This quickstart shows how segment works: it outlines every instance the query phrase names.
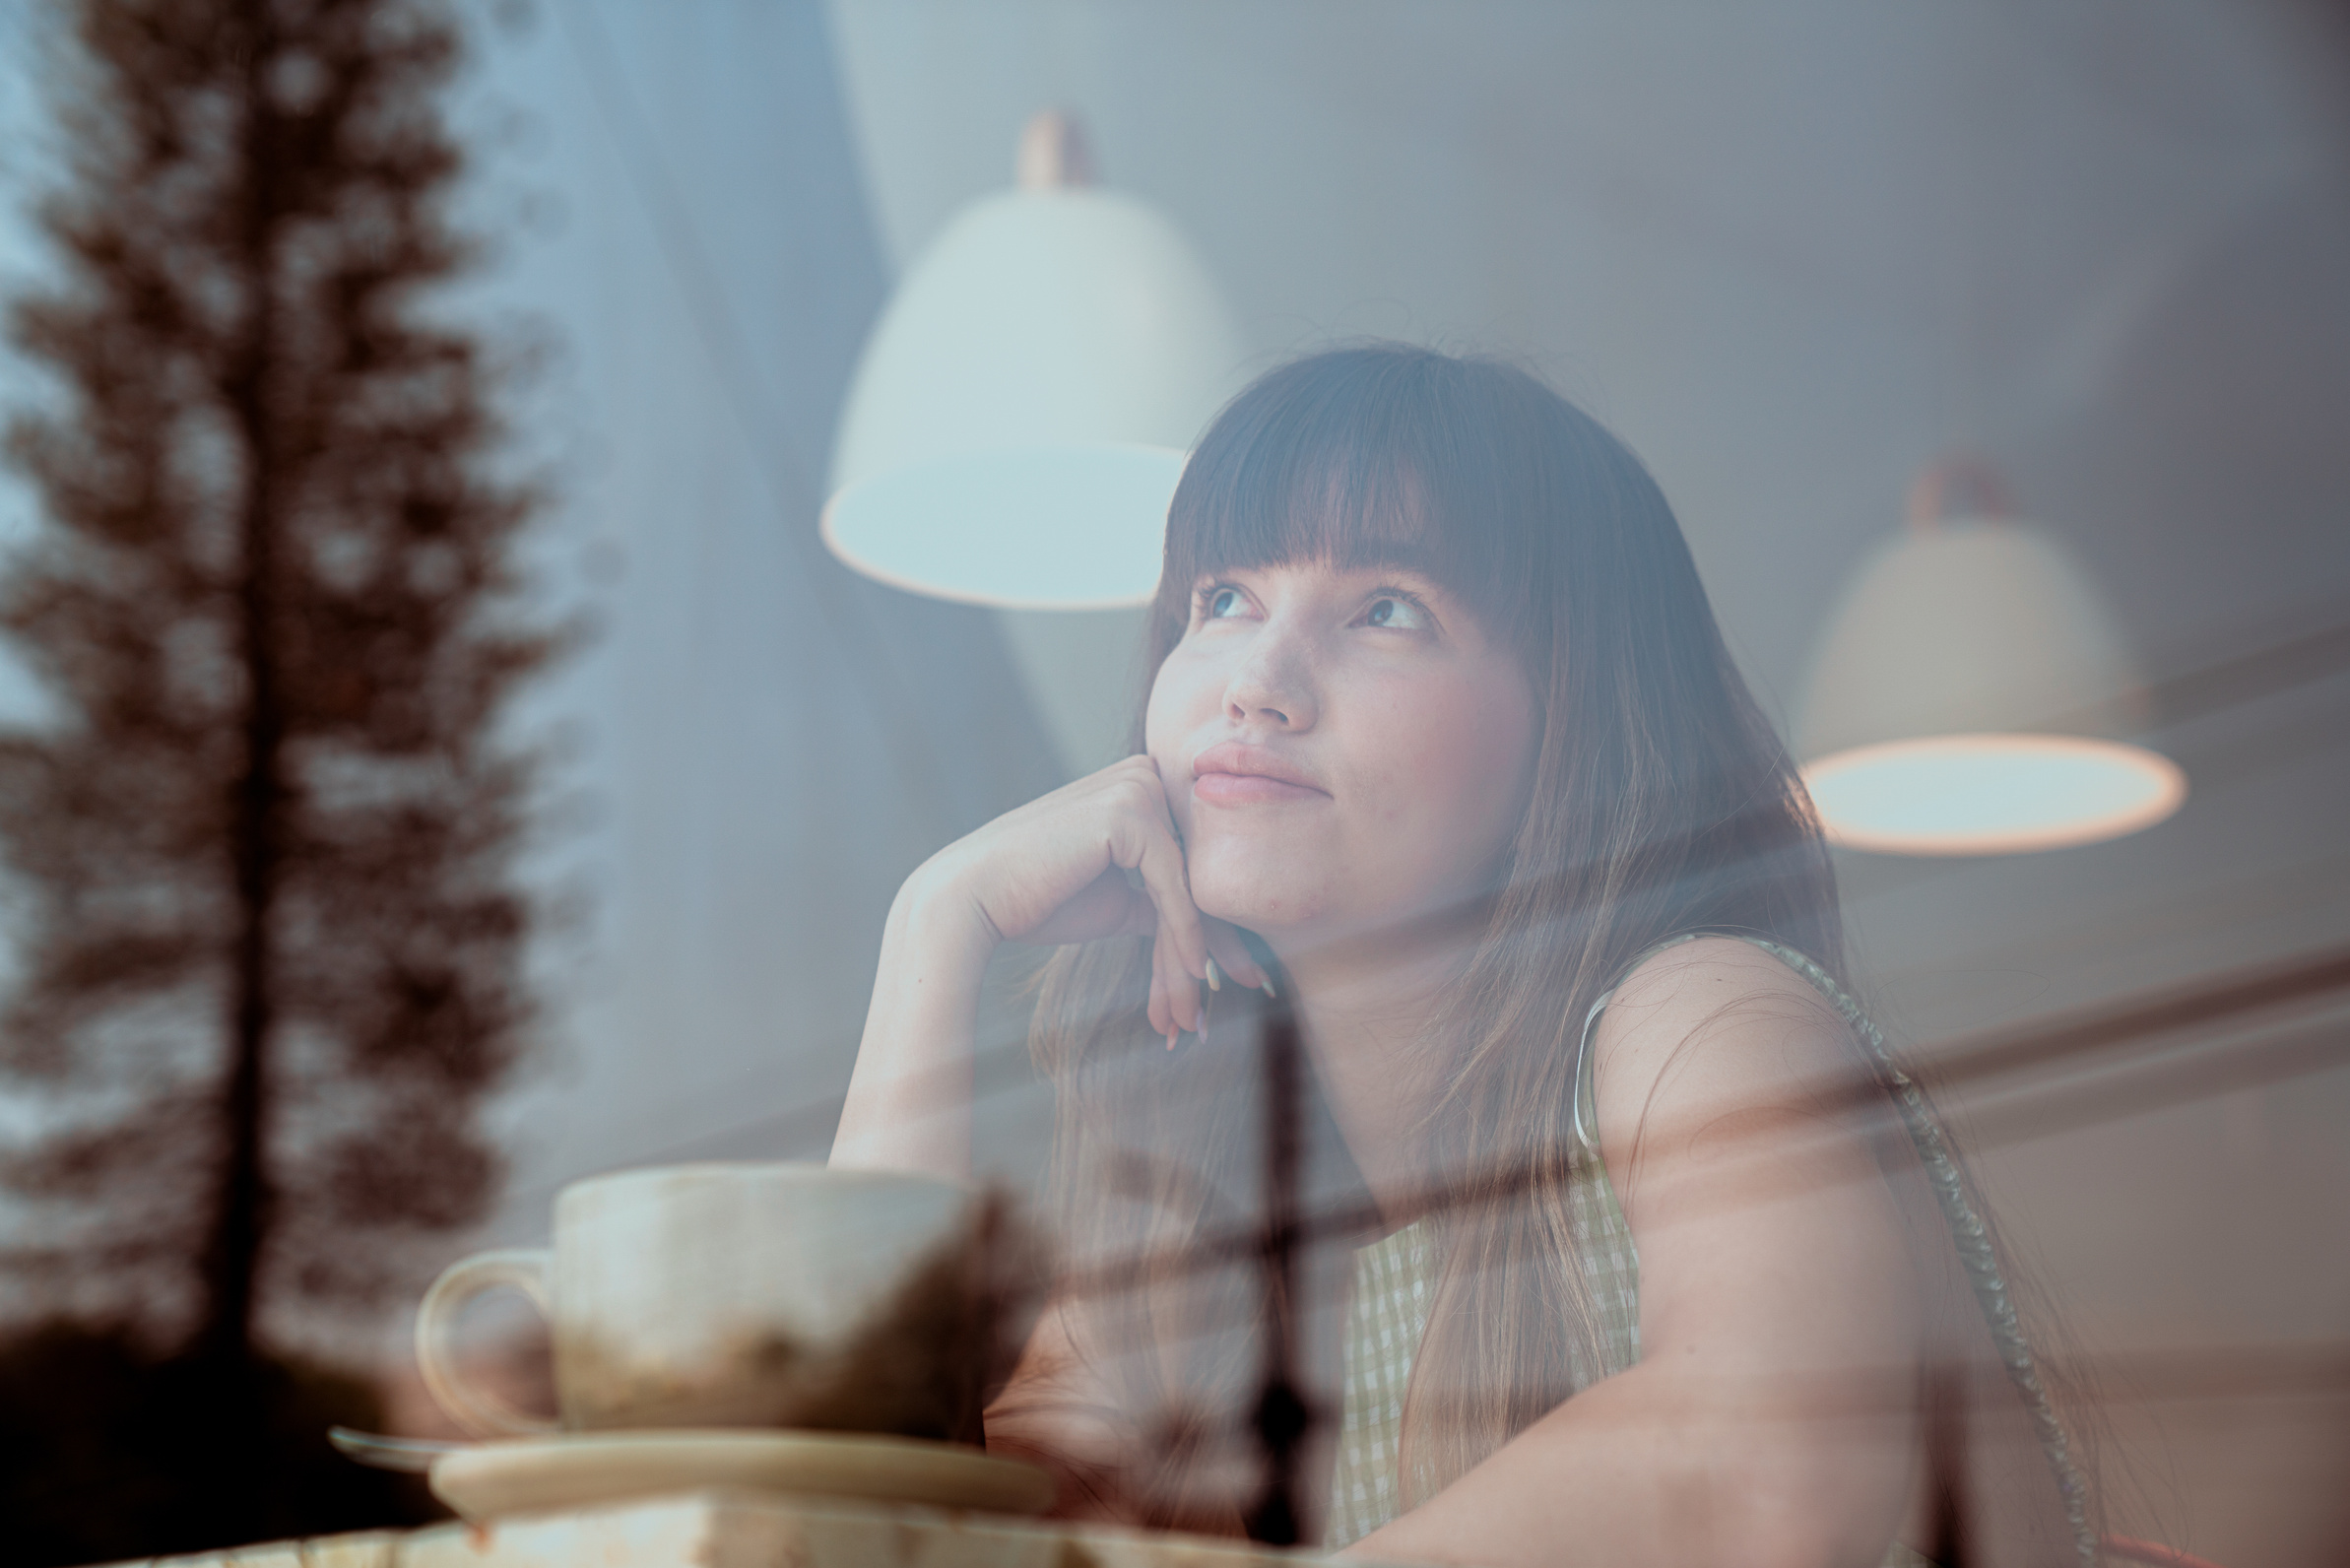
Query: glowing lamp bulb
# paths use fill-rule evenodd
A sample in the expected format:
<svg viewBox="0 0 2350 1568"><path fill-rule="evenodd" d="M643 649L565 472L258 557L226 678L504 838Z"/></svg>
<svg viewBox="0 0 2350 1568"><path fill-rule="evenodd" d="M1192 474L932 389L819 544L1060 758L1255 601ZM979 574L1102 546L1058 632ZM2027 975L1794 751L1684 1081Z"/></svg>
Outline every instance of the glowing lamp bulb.
<svg viewBox="0 0 2350 1568"><path fill-rule="evenodd" d="M2106 840L2143 829L2171 816L2187 798L2187 779L2177 763L2135 745L2085 737L2015 733L1977 733L1915 738L1845 750L1807 765L1802 773L1832 840L1853 848L1923 856L1960 856L2031 852Z"/></svg>

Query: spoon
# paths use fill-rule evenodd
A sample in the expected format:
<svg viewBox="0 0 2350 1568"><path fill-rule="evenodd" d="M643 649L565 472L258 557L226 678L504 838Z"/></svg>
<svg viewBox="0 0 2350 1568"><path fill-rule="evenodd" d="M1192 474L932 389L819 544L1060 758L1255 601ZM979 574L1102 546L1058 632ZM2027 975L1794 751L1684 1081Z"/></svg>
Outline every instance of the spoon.
<svg viewBox="0 0 2350 1568"><path fill-rule="evenodd" d="M426 1472L436 1458L475 1446L470 1444L407 1438L365 1432L338 1425L330 1428L327 1434L332 1445L348 1458L375 1468L414 1473Z"/></svg>

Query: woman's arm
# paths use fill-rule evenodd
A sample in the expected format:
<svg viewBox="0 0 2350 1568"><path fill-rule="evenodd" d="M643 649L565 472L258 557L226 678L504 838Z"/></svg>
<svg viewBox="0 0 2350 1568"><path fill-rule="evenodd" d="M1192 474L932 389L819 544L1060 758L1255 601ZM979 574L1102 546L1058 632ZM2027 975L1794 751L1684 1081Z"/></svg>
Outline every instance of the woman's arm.
<svg viewBox="0 0 2350 1568"><path fill-rule="evenodd" d="M1097 1361L1077 1348L1079 1306L1058 1299L1048 1302L1010 1380L984 1413L988 1451L1037 1465L1053 1475L1057 1486L1049 1517L1128 1524L1142 1522L1131 1467L1138 1447L1132 1417Z"/></svg>
<svg viewBox="0 0 2350 1568"><path fill-rule="evenodd" d="M870 1010L830 1159L834 1166L909 1170L959 1179L969 1175L973 1030L988 962L1004 941L1055 945L1139 935L1155 937L1149 1022L1162 1033L1198 1027L1202 1012L1196 988L1209 953L1245 984L1267 980L1232 930L1205 921L1191 902L1183 859L1154 763L1134 756L1006 815L940 852L906 880L887 916ZM1075 1309L1049 1302L1010 1381L986 1414L989 1445L1045 1464L1062 1482L1055 1513L1071 1517L1123 1518L1124 1420L1108 1382L1078 1348Z"/></svg>
<svg viewBox="0 0 2350 1568"><path fill-rule="evenodd" d="M999 941L968 898L956 896L934 862L921 868L900 888L886 918L872 1000L829 1162L835 1166L916 1171L960 1180L970 1175L971 1065L974 1026L987 967Z"/></svg>
<svg viewBox="0 0 2350 1568"><path fill-rule="evenodd" d="M1851 1090L1861 1069L1839 1020L1801 979L1745 944L1726 940L1691 943L1651 959L1617 993L1596 1034L1599 1145L1640 1253L1640 1361L1591 1387L1523 1432L1435 1497L1356 1544L1361 1557L1445 1563L1773 1568L1876 1565L1901 1522L1918 1453L1917 1410L1924 1310L1894 1195L1870 1150L1871 1128Z"/></svg>

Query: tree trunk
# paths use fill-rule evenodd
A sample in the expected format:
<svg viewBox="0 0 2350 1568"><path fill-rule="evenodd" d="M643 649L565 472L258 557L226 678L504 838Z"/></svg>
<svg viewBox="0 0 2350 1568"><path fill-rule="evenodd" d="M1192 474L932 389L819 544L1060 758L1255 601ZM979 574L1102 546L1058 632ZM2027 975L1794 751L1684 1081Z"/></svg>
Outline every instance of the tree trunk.
<svg viewBox="0 0 2350 1568"><path fill-rule="evenodd" d="M257 1280L265 1249L273 1197L267 1162L275 1013L272 918L282 858L280 822L284 792L280 774L284 724L277 669L276 587L280 454L275 424L276 250L280 221L273 169L278 138L265 76L275 56L266 4L248 8L249 45L243 89L247 113L241 156L245 185L242 269L251 301L244 345L228 390L248 465L239 527L238 642L244 690L242 768L233 785L231 858L235 927L228 1001L228 1062L222 1092L220 1157L210 1236L203 1263L204 1312L194 1345L199 1355L237 1363L251 1358Z"/></svg>

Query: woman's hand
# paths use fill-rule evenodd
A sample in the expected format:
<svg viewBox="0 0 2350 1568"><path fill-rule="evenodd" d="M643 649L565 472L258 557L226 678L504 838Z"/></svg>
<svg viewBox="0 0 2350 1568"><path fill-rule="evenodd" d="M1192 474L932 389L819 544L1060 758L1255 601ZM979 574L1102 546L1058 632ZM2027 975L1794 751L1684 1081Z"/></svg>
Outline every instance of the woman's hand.
<svg viewBox="0 0 2350 1568"><path fill-rule="evenodd" d="M1219 969L1250 985L1268 982L1233 927L1204 917L1192 903L1183 857L1156 766L1145 756L1121 761L1007 814L931 857L902 886L885 923L873 996L831 1156L834 1165L912 1170L958 1178L968 1173L973 1032L989 957L1003 941L1054 946L1133 934L1155 938L1148 1013L1153 1030L1169 1037L1201 1024L1198 985L1212 955Z"/></svg>
<svg viewBox="0 0 2350 1568"><path fill-rule="evenodd" d="M1192 902L1184 859L1157 765L1148 757L1134 755L1008 813L940 852L908 881L907 893L927 916L958 910L990 941L1055 946L1125 936L1155 936L1148 1013L1153 1031L1163 1035L1199 1028L1202 1013L1197 983L1208 979L1210 958L1221 972L1258 987L1269 981L1232 926L1203 916Z"/></svg>

